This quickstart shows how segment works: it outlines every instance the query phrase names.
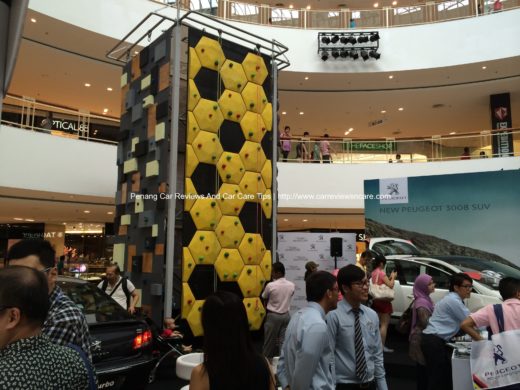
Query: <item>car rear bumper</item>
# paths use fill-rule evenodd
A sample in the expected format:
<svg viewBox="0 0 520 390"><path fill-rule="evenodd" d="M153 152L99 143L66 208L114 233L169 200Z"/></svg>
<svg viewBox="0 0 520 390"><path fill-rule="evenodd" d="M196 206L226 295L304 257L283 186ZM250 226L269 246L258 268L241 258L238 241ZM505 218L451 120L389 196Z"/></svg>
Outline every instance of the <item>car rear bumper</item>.
<svg viewBox="0 0 520 390"><path fill-rule="evenodd" d="M113 362L116 364L107 364L100 367L96 365L96 371L98 379L98 389L103 390L134 389L144 389L148 381L148 377L150 372L153 367L155 360L150 355L130 362Z"/></svg>

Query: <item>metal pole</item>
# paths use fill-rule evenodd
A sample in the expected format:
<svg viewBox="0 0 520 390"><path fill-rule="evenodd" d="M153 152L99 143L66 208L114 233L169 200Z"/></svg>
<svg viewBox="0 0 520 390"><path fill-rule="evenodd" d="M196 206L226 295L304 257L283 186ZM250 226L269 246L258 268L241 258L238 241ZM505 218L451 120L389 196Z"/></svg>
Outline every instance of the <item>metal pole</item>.
<svg viewBox="0 0 520 390"><path fill-rule="evenodd" d="M278 75L278 66L272 57L271 65L272 79L272 90L273 100L272 104L273 110L273 123L272 130L273 134L272 155L272 233L272 246L271 251L273 258L273 262L278 259L277 250L277 213L278 201L277 178L278 130L278 97L277 93Z"/></svg>
<svg viewBox="0 0 520 390"><path fill-rule="evenodd" d="M181 68L180 64L181 52L181 25L178 21L172 29L173 36L171 40L171 48L170 59L172 79L171 93L172 99L172 110L170 134L170 159L168 179L170 193L176 193L177 174L178 142L180 109L179 105L180 75ZM164 317L171 317L172 313L173 289L174 258L175 248L175 227L176 205L175 199L169 199L168 204L166 246L165 279L164 298ZM179 2L177 2L177 22L180 18L180 9Z"/></svg>

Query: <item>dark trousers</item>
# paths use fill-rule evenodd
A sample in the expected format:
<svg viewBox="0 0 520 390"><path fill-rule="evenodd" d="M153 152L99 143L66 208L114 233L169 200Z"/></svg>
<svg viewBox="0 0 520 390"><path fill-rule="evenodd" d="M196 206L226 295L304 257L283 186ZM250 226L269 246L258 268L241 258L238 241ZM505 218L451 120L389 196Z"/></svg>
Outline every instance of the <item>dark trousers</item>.
<svg viewBox="0 0 520 390"><path fill-rule="evenodd" d="M279 356L281 347L283 343L287 326L290 320L290 316L288 312L283 314L268 312L266 318L264 325L264 334L263 355L270 359L275 356Z"/></svg>
<svg viewBox="0 0 520 390"><path fill-rule="evenodd" d="M282 150L282 154L283 158L282 157L282 162L287 162L288 157L289 153L289 151L286 151Z"/></svg>
<svg viewBox="0 0 520 390"><path fill-rule="evenodd" d="M331 160L330 155L322 155L323 164L324 163L331 163Z"/></svg>
<svg viewBox="0 0 520 390"><path fill-rule="evenodd" d="M360 389L367 390L377 390L377 386L375 381L370 382L362 384L355 384L351 383L347 384L342 384L340 383L336 384L336 390L362 390Z"/></svg>
<svg viewBox="0 0 520 390"><path fill-rule="evenodd" d="M434 335L422 333L421 347L426 363L426 368L428 384L427 390L452 390L452 378L451 355L452 350L447 346L444 340Z"/></svg>
<svg viewBox="0 0 520 390"><path fill-rule="evenodd" d="M417 390L424 390L428 389L428 379L426 366L417 363L416 368L416 374Z"/></svg>

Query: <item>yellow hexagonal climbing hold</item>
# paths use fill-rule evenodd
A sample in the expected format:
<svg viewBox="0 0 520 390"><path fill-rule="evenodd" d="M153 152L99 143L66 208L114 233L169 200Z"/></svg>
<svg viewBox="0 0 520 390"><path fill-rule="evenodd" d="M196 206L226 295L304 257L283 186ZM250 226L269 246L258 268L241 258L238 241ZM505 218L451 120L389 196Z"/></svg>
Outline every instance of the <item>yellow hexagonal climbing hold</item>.
<svg viewBox="0 0 520 390"><path fill-rule="evenodd" d="M188 115L186 133L186 140L187 144L191 144L196 136L199 132L200 128L193 113L194 112L188 111Z"/></svg>
<svg viewBox="0 0 520 390"><path fill-rule="evenodd" d="M190 210L190 214L194 223L198 230L214 230L218 224L222 216L220 209L215 199L207 198L198 198L193 206Z"/></svg>
<svg viewBox="0 0 520 390"><path fill-rule="evenodd" d="M191 179L190 178L186 178L185 183L185 193L187 196L184 200L184 210L189 212L195 202L197 193L197 191Z"/></svg>
<svg viewBox="0 0 520 390"><path fill-rule="evenodd" d="M223 152L223 150L218 137L216 134L205 131L200 131L197 135L193 141L192 146L194 152L199 162L215 165Z"/></svg>
<svg viewBox="0 0 520 390"><path fill-rule="evenodd" d="M195 262L188 248L189 247L183 247L182 273L182 282L188 282L189 278L191 275L195 267Z"/></svg>
<svg viewBox="0 0 520 390"><path fill-rule="evenodd" d="M187 317L188 323L192 332L195 337L202 336L203 334L202 322L201 321L202 307L204 303L204 300L196 300L194 304Z"/></svg>
<svg viewBox="0 0 520 390"><path fill-rule="evenodd" d="M186 318L193 307L195 303L195 298L188 284L189 283L182 283L182 307L181 312L182 318Z"/></svg>
<svg viewBox="0 0 520 390"><path fill-rule="evenodd" d="M264 136L266 131L266 126L263 119L261 115L250 111L247 111L240 123L241 128L243 133L246 140L251 141L256 143L260 143Z"/></svg>
<svg viewBox="0 0 520 390"><path fill-rule="evenodd" d="M266 252L265 245L262 238L260 234L252 233L246 233L243 238L239 246L239 251L241 255L245 265L259 265L263 258Z"/></svg>
<svg viewBox="0 0 520 390"><path fill-rule="evenodd" d="M225 56L223 51L219 43L215 40L204 36L199 41L195 47L195 50L203 67L218 71L221 67L225 60Z"/></svg>
<svg viewBox="0 0 520 390"><path fill-rule="evenodd" d="M263 289L266 282L266 280L263 273L258 265L245 265L238 279L238 283L244 297L247 298L254 297L258 297Z"/></svg>
<svg viewBox="0 0 520 390"><path fill-rule="evenodd" d="M186 148L186 162L185 171L186 177L191 177L192 174L196 168L199 162L197 156L194 151L191 145L187 145Z"/></svg>
<svg viewBox="0 0 520 390"><path fill-rule="evenodd" d="M272 213L272 195L271 190L267 189L263 194L261 200L261 204L264 214L267 219L271 219Z"/></svg>
<svg viewBox="0 0 520 390"><path fill-rule="evenodd" d="M223 152L219 159L217 163L217 168L220 176L223 182L228 183L238 184L242 178L245 172L245 168L241 158L238 154L234 153L227 152Z"/></svg>
<svg viewBox="0 0 520 390"><path fill-rule="evenodd" d="M223 216L215 229L215 232L222 248L237 248L241 241L245 233L244 229L241 223L239 218L235 216Z"/></svg>
<svg viewBox="0 0 520 390"><path fill-rule="evenodd" d="M226 89L220 97L218 101L223 117L228 120L235 122L240 122L246 112L246 108L244 102L240 93Z"/></svg>
<svg viewBox="0 0 520 390"><path fill-rule="evenodd" d="M220 70L220 74L223 82L226 89L229 89L237 92L241 92L247 83L247 79L241 64L231 60L227 59L224 63Z"/></svg>
<svg viewBox="0 0 520 390"><path fill-rule="evenodd" d="M264 109L261 114L265 124L267 132L272 130L273 116L272 105L271 103L267 103Z"/></svg>
<svg viewBox="0 0 520 390"><path fill-rule="evenodd" d="M266 190L266 188L260 173L250 172L246 172L239 185L242 192L246 201L257 202L261 200L262 195Z"/></svg>
<svg viewBox="0 0 520 390"><path fill-rule="evenodd" d="M219 197L218 197L217 201L223 215L227 215L238 216L244 205L246 200L244 198L239 186L235 184L223 183L218 192Z"/></svg>
<svg viewBox="0 0 520 390"><path fill-rule="evenodd" d="M245 306L248 319L248 322L250 330L259 330L262 324L264 318L266 314L266 311L261 301L258 297L253 298L247 298L243 299L244 306Z"/></svg>
<svg viewBox="0 0 520 390"><path fill-rule="evenodd" d="M264 274L264 276L267 281L271 280L272 262L271 251L267 250L260 264L261 269Z"/></svg>
<svg viewBox="0 0 520 390"><path fill-rule="evenodd" d="M197 231L194 235L189 245L189 248L194 260L195 260L196 264L214 264L215 261L219 253L221 248L218 239L213 231Z"/></svg>
<svg viewBox="0 0 520 390"><path fill-rule="evenodd" d="M246 76L249 81L257 84L262 85L268 75L268 71L264 61L262 57L258 55L252 53L248 53L242 63Z"/></svg>
<svg viewBox="0 0 520 390"><path fill-rule="evenodd" d="M233 282L237 281L241 273L244 266L242 259L238 250L226 248L227 249L222 249L218 256L214 266L220 280L224 282Z"/></svg>
<svg viewBox="0 0 520 390"><path fill-rule="evenodd" d="M272 185L272 165L271 160L266 160L262 169L261 172L262 177L266 188L270 189Z"/></svg>
<svg viewBox="0 0 520 390"><path fill-rule="evenodd" d="M210 100L205 99L201 99L193 111L196 120L201 130L217 133L221 126L224 119L223 115L219 108L218 103Z"/></svg>
<svg viewBox="0 0 520 390"><path fill-rule="evenodd" d="M243 162L244 166L247 171L260 172L264 165L266 160L266 157L261 145L261 144L249 141L245 141L239 153L240 156Z"/></svg>
<svg viewBox="0 0 520 390"><path fill-rule="evenodd" d="M261 114L265 108L268 102L267 98L264 91L262 87L253 83L249 82L245 87L241 93L246 106L248 110Z"/></svg>
<svg viewBox="0 0 520 390"><path fill-rule="evenodd" d="M188 77L193 80L201 68L201 63L197 54L194 48L190 47L189 50L189 70Z"/></svg>
<svg viewBox="0 0 520 390"><path fill-rule="evenodd" d="M194 80L190 79L189 79L188 86L188 98L187 107L189 111L193 111L194 109L197 105L201 98L200 94Z"/></svg>

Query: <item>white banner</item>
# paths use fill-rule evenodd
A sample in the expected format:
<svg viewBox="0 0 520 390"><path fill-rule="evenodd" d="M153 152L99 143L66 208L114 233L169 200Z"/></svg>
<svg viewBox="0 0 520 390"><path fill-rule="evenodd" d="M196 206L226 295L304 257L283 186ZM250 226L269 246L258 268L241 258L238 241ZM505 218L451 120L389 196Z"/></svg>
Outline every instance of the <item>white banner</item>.
<svg viewBox="0 0 520 390"><path fill-rule="evenodd" d="M282 232L278 234L278 260L284 264L286 272L286 279L295 283L295 291L291 305L291 313L307 305L304 276L306 271L305 264L309 261L313 261L319 265L318 270L333 271L334 267L334 258L330 256L330 237L341 237L343 240L343 256L337 258L337 266L340 268L348 264L355 264L356 260L356 237L355 233L296 233L291 232L287 233Z"/></svg>

